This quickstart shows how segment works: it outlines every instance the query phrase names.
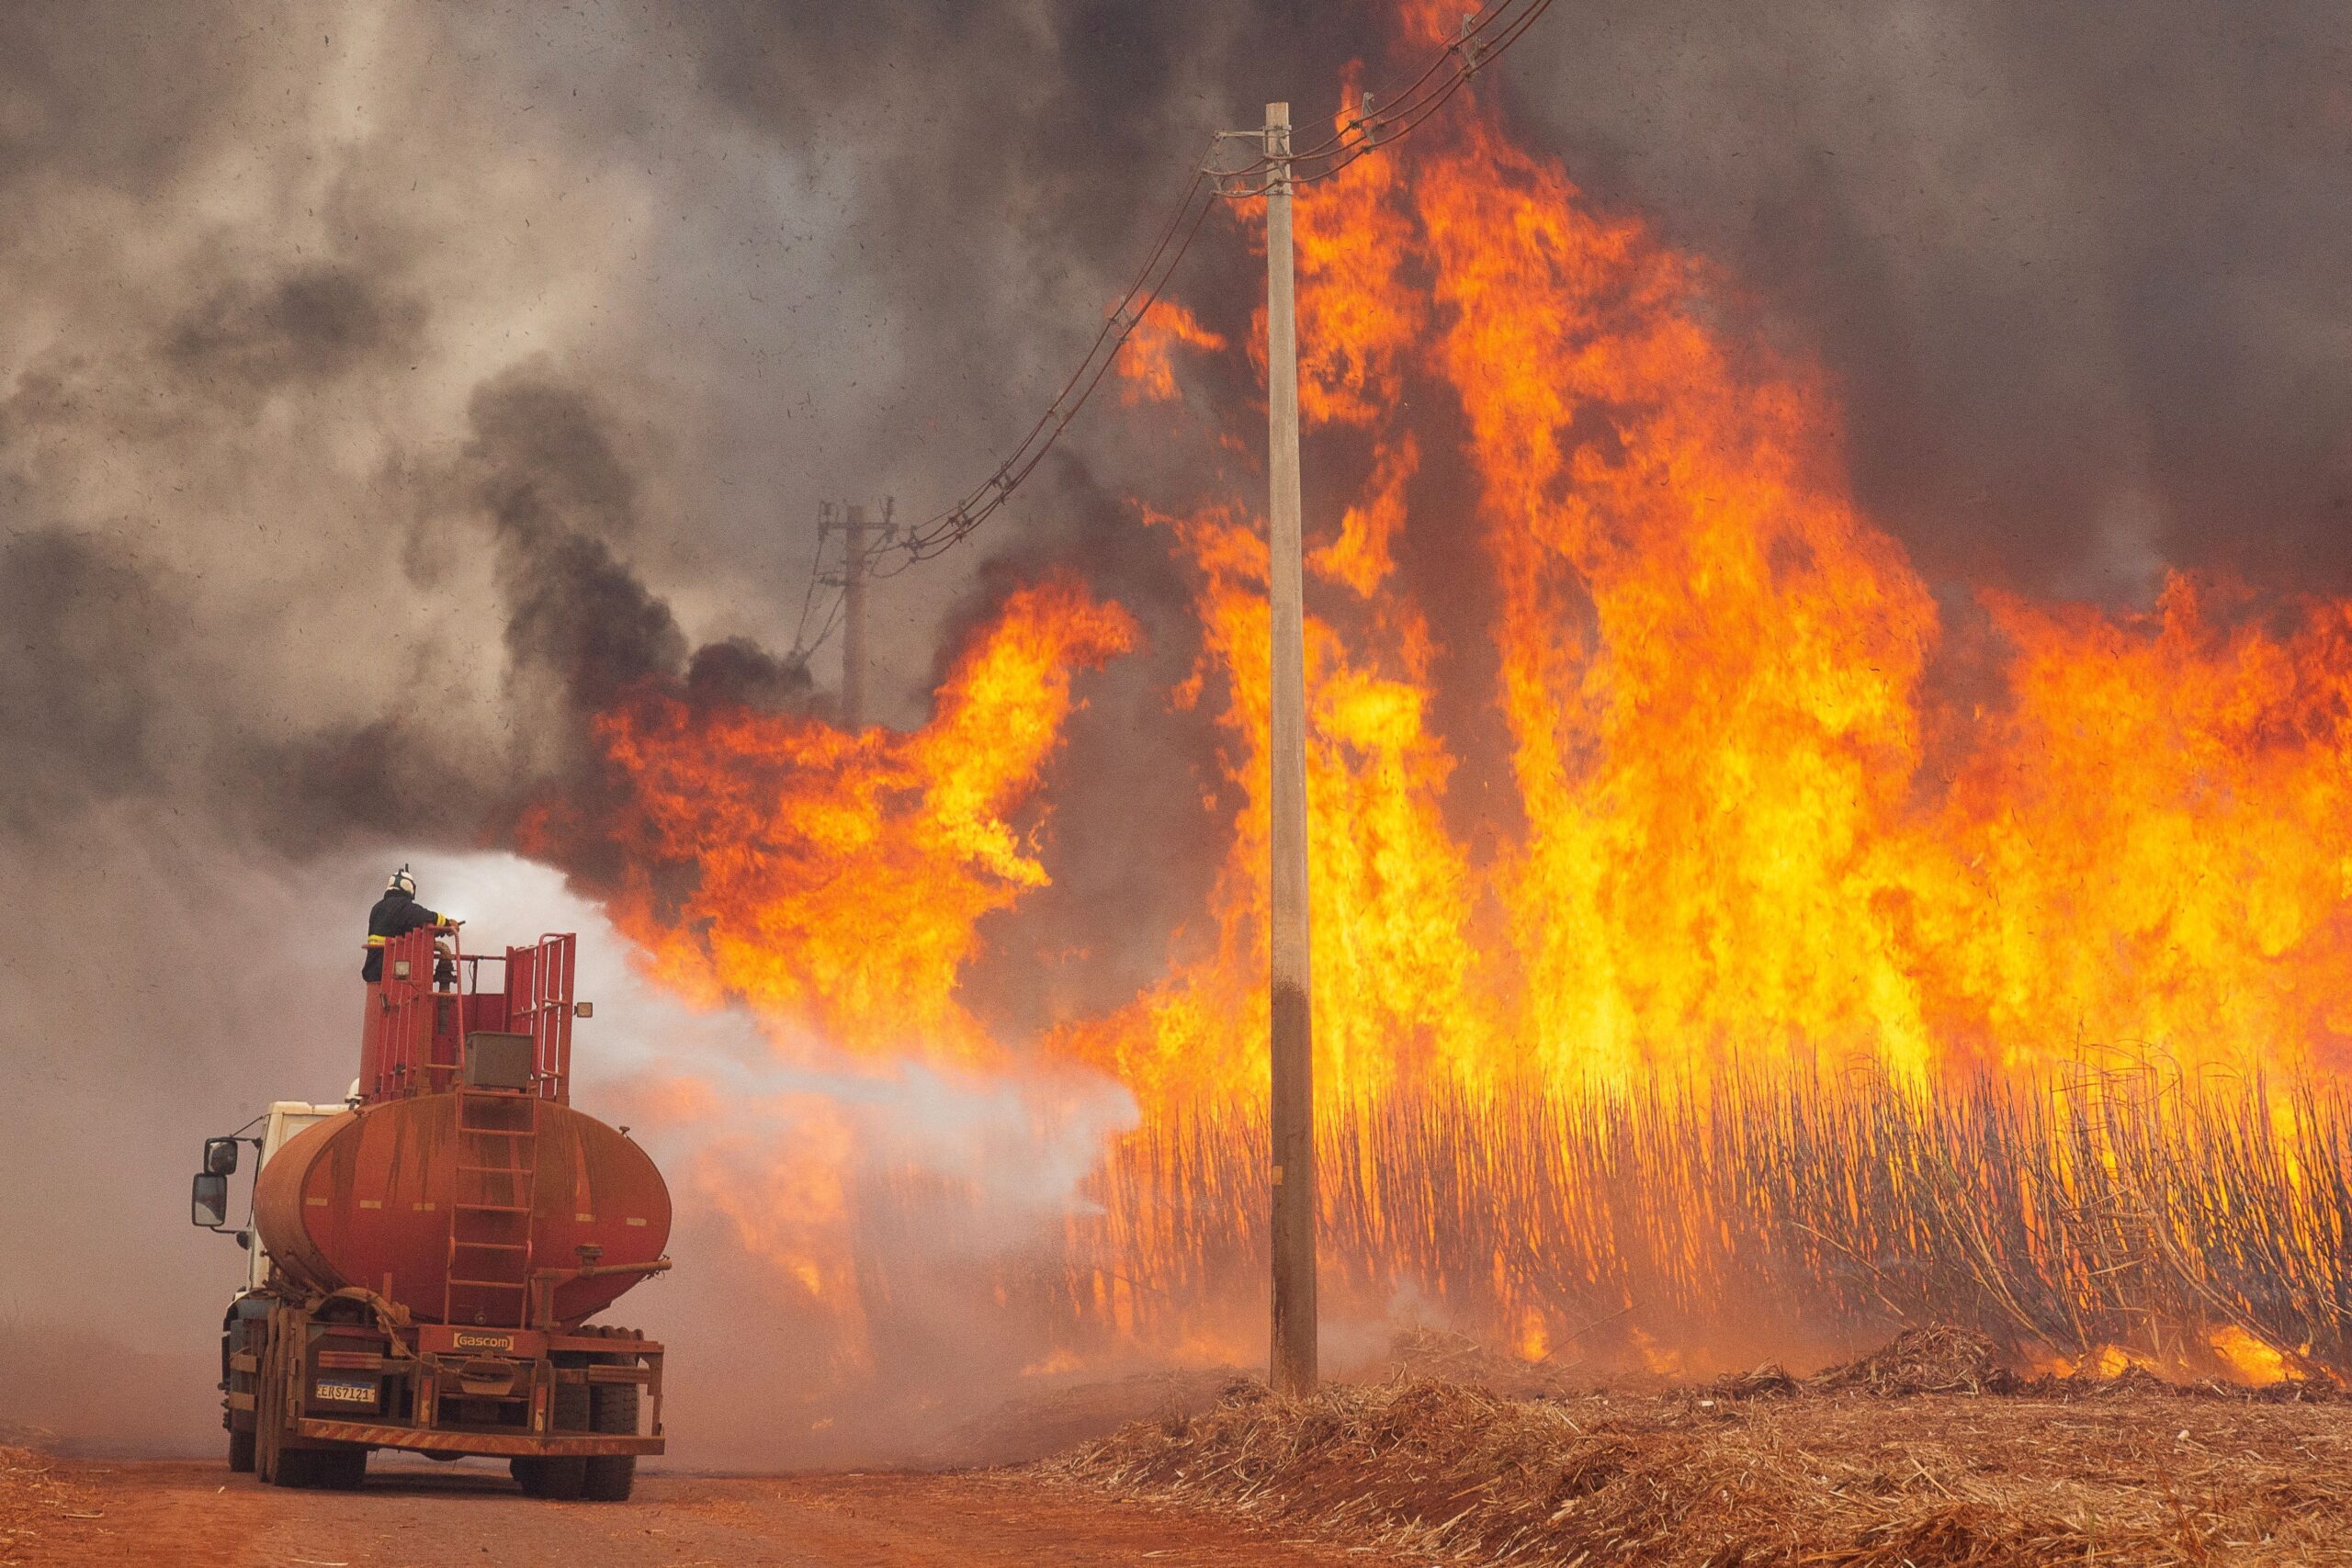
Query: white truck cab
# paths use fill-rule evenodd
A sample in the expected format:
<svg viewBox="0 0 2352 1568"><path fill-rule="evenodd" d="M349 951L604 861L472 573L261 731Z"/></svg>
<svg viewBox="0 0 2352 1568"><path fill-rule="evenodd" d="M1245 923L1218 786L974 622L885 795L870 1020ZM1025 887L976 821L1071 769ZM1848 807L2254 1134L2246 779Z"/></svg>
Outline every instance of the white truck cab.
<svg viewBox="0 0 2352 1568"><path fill-rule="evenodd" d="M264 1113L262 1134L254 1141L257 1146L255 1174L272 1159L286 1144L307 1128L346 1110L346 1103L319 1103L287 1100L273 1102ZM249 1204L248 1219L239 1233L240 1244L248 1251L248 1275L241 1295L258 1290L268 1276L269 1259L252 1222Z"/></svg>
<svg viewBox="0 0 2352 1568"><path fill-rule="evenodd" d="M348 1102L274 1101L256 1121L262 1125L259 1136L248 1136L245 1129L226 1137L206 1140L205 1170L198 1176L191 1217L215 1230L226 1230L227 1178L237 1169L236 1145L249 1142L256 1151L254 1174L302 1131L345 1110ZM246 1279L225 1309L222 1324L220 1389L232 1400L242 1398L250 1411L254 1386L253 1376L232 1364L238 1351L249 1348L243 1330L267 1320L270 1301L258 1293L270 1274L270 1260L253 1223L250 1196L247 1219L234 1233L247 1255ZM231 1469L245 1472L254 1467L254 1436L249 1415L241 1431L231 1410L223 1408L223 1423L230 1432Z"/></svg>

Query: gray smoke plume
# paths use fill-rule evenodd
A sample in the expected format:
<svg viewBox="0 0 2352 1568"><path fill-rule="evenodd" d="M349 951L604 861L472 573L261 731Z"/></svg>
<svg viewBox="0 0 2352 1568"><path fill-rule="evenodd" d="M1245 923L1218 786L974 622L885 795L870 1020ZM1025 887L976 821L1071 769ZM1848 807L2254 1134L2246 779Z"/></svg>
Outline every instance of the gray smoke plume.
<svg viewBox="0 0 2352 1568"><path fill-rule="evenodd" d="M1309 125L1329 113L1351 59L1379 81L1395 59L1380 8L1064 3L1023 7L614 5L556 17L413 7L119 6L99 19L23 6L7 17L0 277L16 308L0 394L0 592L12 608L6 819L51 818L74 797L153 789L298 852L354 834L470 841L575 761L578 716L639 675L695 670L701 691L806 701L808 671L787 654L820 498L895 492L913 513L982 473L1088 335L1212 130L1247 123L1277 94ZM2087 7L1749 7L1550 14L1498 73L1506 106L1593 193L1717 260L1788 340L1820 354L1844 397L1857 489L1931 572L2136 598L2163 563L2224 566L2323 590L2352 572L2344 305L2352 250L2332 196L2352 133L2335 70L2352 33L2339 8ZM1166 456L1095 443L1081 423L1066 466L962 557L877 592L876 645L888 716L912 721L985 560L1073 559L1165 638L1182 636L1183 591L1124 499L1185 488ZM1217 219L1180 285L1215 316L1245 322L1256 265Z"/></svg>

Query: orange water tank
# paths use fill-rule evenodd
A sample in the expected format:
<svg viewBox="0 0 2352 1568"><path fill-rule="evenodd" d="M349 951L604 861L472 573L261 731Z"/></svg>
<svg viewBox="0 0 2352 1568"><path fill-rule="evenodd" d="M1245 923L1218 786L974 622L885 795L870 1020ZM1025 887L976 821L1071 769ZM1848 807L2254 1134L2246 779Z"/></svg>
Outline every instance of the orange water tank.
<svg viewBox="0 0 2352 1568"><path fill-rule="evenodd" d="M502 1111L479 1095L427 1093L350 1110L308 1129L284 1145L258 1174L254 1197L256 1229L278 1269L320 1292L360 1285L406 1307L418 1321L520 1325L527 1322L529 1280L552 1278L555 1320L570 1326L610 1304L644 1276L628 1268L661 1258L673 1217L667 1187L651 1159L621 1132L555 1100L515 1099ZM608 1271L566 1278L584 1267Z"/></svg>

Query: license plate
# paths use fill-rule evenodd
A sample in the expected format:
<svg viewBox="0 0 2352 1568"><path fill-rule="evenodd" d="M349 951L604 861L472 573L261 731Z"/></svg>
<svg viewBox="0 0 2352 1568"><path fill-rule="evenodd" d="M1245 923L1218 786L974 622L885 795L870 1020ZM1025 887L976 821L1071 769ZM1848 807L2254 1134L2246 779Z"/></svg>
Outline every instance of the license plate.
<svg viewBox="0 0 2352 1568"><path fill-rule="evenodd" d="M313 1385L313 1396L317 1401L361 1404L374 1406L378 1401L378 1384L368 1382L320 1380Z"/></svg>

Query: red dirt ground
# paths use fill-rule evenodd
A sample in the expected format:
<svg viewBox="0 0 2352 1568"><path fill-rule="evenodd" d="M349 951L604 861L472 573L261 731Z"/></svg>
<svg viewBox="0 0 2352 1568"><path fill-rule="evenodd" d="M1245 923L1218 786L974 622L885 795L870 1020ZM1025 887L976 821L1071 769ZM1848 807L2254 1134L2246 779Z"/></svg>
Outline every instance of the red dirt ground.
<svg viewBox="0 0 2352 1568"><path fill-rule="evenodd" d="M1268 1532L1141 1503L1120 1503L1041 1487L1035 1480L999 1472L751 1478L646 1474L628 1505L542 1503L523 1498L501 1471L473 1461L455 1467L379 1458L358 1494L279 1491L208 1462L87 1462L0 1450L0 1564L7 1568L1363 1568L1366 1555L1286 1542Z"/></svg>

